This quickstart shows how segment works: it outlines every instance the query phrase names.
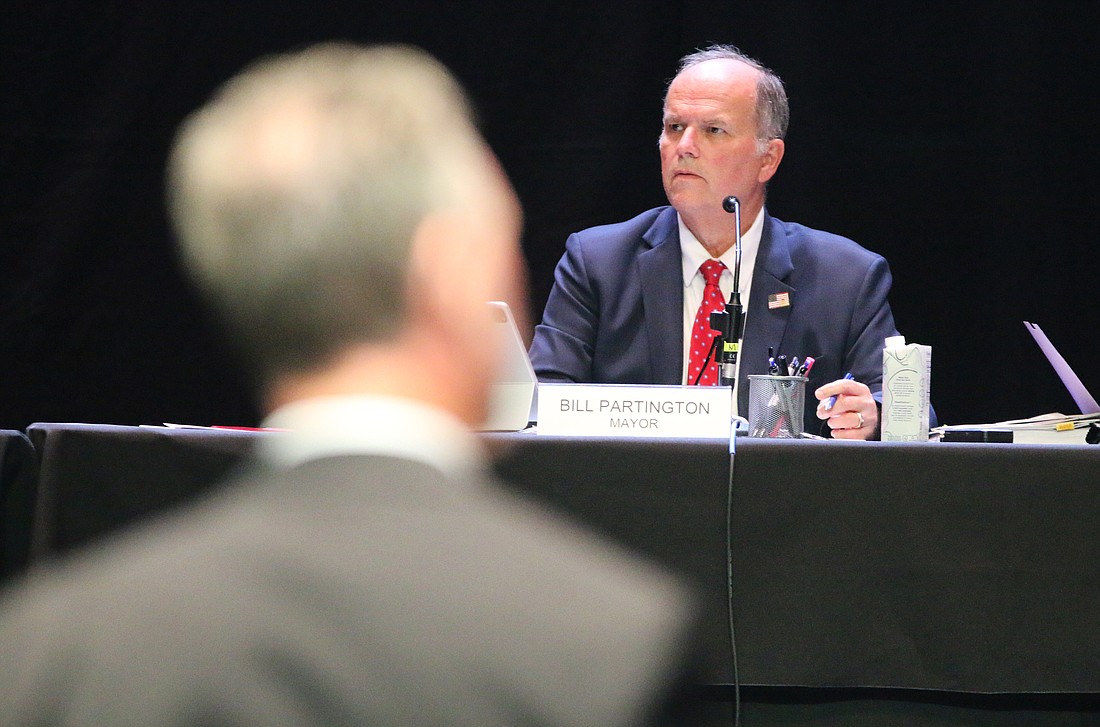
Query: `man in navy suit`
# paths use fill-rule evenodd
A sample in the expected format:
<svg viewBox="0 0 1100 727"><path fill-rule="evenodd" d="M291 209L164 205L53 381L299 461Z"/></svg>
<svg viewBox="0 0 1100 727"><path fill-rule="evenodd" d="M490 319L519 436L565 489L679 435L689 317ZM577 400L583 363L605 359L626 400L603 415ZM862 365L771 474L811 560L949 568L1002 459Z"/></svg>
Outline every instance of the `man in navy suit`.
<svg viewBox="0 0 1100 727"><path fill-rule="evenodd" d="M737 409L743 416L748 410L747 375L768 373L768 348L791 355L815 357L805 415L805 430L818 432L824 419L834 438L877 439L882 382L882 352L886 336L898 335L887 298L893 280L886 260L843 237L775 219L765 209L766 186L782 162L789 109L782 81L769 69L730 46L713 46L685 57L666 94L660 145L663 183L670 206L649 210L626 222L582 230L568 239L540 325L536 327L530 358L542 381L673 384L694 383L699 371L691 353L696 314L706 293L701 264L716 259L726 264L720 282L723 301L732 291L736 239L733 217L723 209L723 200L732 194L740 200L742 227L741 298L747 313L739 363ZM825 402L835 394L835 405L827 410Z"/></svg>

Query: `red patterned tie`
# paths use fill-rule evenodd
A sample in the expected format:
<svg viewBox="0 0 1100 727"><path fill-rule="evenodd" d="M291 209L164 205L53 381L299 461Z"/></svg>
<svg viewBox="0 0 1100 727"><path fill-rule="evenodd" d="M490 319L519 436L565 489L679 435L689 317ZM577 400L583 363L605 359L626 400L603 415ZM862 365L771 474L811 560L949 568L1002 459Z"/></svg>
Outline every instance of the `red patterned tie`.
<svg viewBox="0 0 1100 727"><path fill-rule="evenodd" d="M716 332L710 326L710 313L724 310L725 303L719 283L722 272L727 267L719 260L710 259L704 262L699 268L705 279L704 295L694 322L689 359L689 383L695 383L698 376L698 385L717 385L717 357L712 355L711 359L701 377L699 373L710 350Z"/></svg>

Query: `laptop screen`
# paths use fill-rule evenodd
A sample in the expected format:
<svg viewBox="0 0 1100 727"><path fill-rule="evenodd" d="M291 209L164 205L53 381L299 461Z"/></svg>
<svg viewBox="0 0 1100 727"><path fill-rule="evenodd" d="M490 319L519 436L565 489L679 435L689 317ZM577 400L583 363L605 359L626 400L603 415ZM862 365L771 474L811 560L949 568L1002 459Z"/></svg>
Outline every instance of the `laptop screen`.
<svg viewBox="0 0 1100 727"><path fill-rule="evenodd" d="M1046 335L1038 325L1024 321L1025 326L1031 334L1063 383L1067 388L1082 414L1091 414L1100 413L1100 406L1064 358L1057 350Z"/></svg>
<svg viewBox="0 0 1100 727"><path fill-rule="evenodd" d="M532 419L532 409L537 381L525 346L509 306L502 301L493 301L488 303L492 310L496 333L502 340L502 363L496 379L492 386L488 418L478 430L485 431L518 431L526 428Z"/></svg>

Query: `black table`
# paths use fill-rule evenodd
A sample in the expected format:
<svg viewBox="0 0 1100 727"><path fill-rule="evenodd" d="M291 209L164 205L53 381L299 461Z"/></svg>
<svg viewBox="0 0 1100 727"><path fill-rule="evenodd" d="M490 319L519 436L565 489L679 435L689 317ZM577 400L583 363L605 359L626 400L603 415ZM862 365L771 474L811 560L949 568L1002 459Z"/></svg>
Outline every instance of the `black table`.
<svg viewBox="0 0 1100 727"><path fill-rule="evenodd" d="M522 489L683 574L697 584L709 615L708 631L719 659L709 678L718 698L729 698L734 677L729 624L732 607L739 678L751 724L1100 724L1100 448L970 444L909 444L739 440L731 485L727 444L709 441L550 438L522 435L486 435L500 472ZM37 424L28 431L41 456L34 556L61 553L134 518L201 491L242 459L261 433ZM727 552L733 579L727 583Z"/></svg>
<svg viewBox="0 0 1100 727"><path fill-rule="evenodd" d="M66 552L133 521L188 499L215 485L244 460L261 433L249 431L45 423L33 425L26 431L38 457L37 495L30 547L32 562Z"/></svg>

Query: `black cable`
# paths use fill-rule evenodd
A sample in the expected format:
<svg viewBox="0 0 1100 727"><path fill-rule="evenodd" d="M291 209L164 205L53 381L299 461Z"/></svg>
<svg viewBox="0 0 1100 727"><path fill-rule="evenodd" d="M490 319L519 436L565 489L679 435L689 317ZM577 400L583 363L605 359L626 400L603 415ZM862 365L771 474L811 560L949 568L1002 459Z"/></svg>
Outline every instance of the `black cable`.
<svg viewBox="0 0 1100 727"><path fill-rule="evenodd" d="M734 616L733 579L733 546L732 519L734 484L734 468L738 422L736 418L731 421L729 453L730 457L726 522L727 588L730 642L733 674L734 698L734 727L740 727L740 684L738 670ZM730 303L727 307L727 325L731 324L728 332L735 345L739 345L742 329L743 319L740 298L739 281L741 262L741 225L740 202L734 195L723 199L723 209L735 215L735 262ZM736 377L736 348L732 360L728 361L733 367ZM734 388L735 380L731 384L731 392Z"/></svg>
<svg viewBox="0 0 1100 727"><path fill-rule="evenodd" d="M731 423L731 427L729 447L729 476L727 494L726 534L727 576L728 624L729 629L734 695L734 727L740 727L741 699L735 631L733 581L733 528L732 519L734 484L734 468L736 449L736 440L739 418L735 418Z"/></svg>
<svg viewBox="0 0 1100 727"><path fill-rule="evenodd" d="M712 344L703 363L700 371L692 385L698 385L701 378L712 359L714 353L720 344L722 337L716 335L712 340Z"/></svg>

